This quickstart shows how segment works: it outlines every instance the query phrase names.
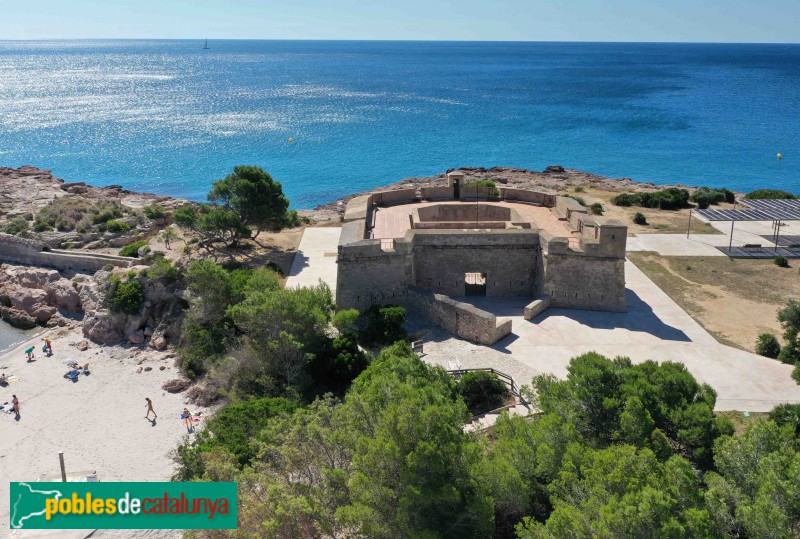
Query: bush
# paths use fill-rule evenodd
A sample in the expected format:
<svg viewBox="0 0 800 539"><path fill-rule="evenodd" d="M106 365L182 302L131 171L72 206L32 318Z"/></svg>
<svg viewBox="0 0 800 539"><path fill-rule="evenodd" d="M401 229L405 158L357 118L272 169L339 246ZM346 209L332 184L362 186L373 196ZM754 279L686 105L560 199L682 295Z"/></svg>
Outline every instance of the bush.
<svg viewBox="0 0 800 539"><path fill-rule="evenodd" d="M499 191L496 187L495 181L489 180L475 180L477 181L468 182L464 185L467 190L465 190L465 194L469 194L468 188L482 187L491 188L490 196L495 197L499 197Z"/></svg>
<svg viewBox="0 0 800 539"><path fill-rule="evenodd" d="M676 188L670 188L654 192L623 193L612 198L611 202L615 205L627 207L636 205L648 208L654 208L668 210L673 210L687 207L690 195L686 189Z"/></svg>
<svg viewBox="0 0 800 539"><path fill-rule="evenodd" d="M222 322L209 327L204 326L194 319L187 317L184 321L181 331L179 354L182 371L190 378L194 379L205 373L208 367L226 351L227 336L227 326Z"/></svg>
<svg viewBox="0 0 800 539"><path fill-rule="evenodd" d="M583 186L577 186L574 188L574 192L578 193L582 193L586 191L585 190Z"/></svg>
<svg viewBox="0 0 800 539"><path fill-rule="evenodd" d="M355 335L357 332L357 322L360 314L357 309L350 309L346 310L341 310L334 315L332 321L333 326L337 328L342 335Z"/></svg>
<svg viewBox="0 0 800 539"><path fill-rule="evenodd" d="M406 321L406 312L403 307L395 306L382 306L372 305L361 317L361 326L360 337L365 343L372 344L390 344L400 340L404 340L407 334L403 326Z"/></svg>
<svg viewBox="0 0 800 539"><path fill-rule="evenodd" d="M625 193L621 194L611 198L611 203L618 206L625 207L629 207L638 204L638 198L635 194Z"/></svg>
<svg viewBox="0 0 800 539"><path fill-rule="evenodd" d="M345 334L335 339L329 340L315 356L310 366L310 372L317 386L326 390L338 392L343 389L363 371L369 366L370 358L359 349L353 335Z"/></svg>
<svg viewBox="0 0 800 539"><path fill-rule="evenodd" d="M163 279L169 282L173 282L177 280L178 276L178 270L166 259L162 257L155 257L151 265L143 272L145 277L149 279Z"/></svg>
<svg viewBox="0 0 800 539"><path fill-rule="evenodd" d="M192 205L185 205L176 210L173 215L173 220L175 224L184 228L193 228L197 221L197 213Z"/></svg>
<svg viewBox="0 0 800 539"><path fill-rule="evenodd" d="M134 315L139 313L141 306L144 301L144 295L141 284L138 280L130 280L125 283L116 283L109 296L109 302L111 307L129 315Z"/></svg>
<svg viewBox="0 0 800 539"><path fill-rule="evenodd" d="M120 249L119 255L129 257L138 258L138 250L142 247L146 246L149 243L145 240L141 240L130 244Z"/></svg>
<svg viewBox="0 0 800 539"><path fill-rule="evenodd" d="M155 205L145 206L144 211L145 216L149 219L153 220L162 219L167 215L164 210L161 206Z"/></svg>
<svg viewBox="0 0 800 539"><path fill-rule="evenodd" d="M603 215L603 207L601 203L594 203L589 207L591 214L596 215Z"/></svg>
<svg viewBox="0 0 800 539"><path fill-rule="evenodd" d="M789 263L787 257L786 257L782 255L778 255L773 259L773 263L778 266L781 267L785 268L789 267Z"/></svg>
<svg viewBox="0 0 800 539"><path fill-rule="evenodd" d="M769 189L762 189L751 192L745 195L743 199L748 199L752 200L757 199L793 199L796 197L791 193L786 191Z"/></svg>
<svg viewBox="0 0 800 539"><path fill-rule="evenodd" d="M777 359L781 349L780 345L777 339L774 335L767 333L763 333L758 336L756 343L755 352L759 355L774 359Z"/></svg>
<svg viewBox="0 0 800 539"><path fill-rule="evenodd" d="M27 235L28 229L28 224L22 217L18 217L8 221L3 228L3 232L14 235L23 236Z"/></svg>
<svg viewBox="0 0 800 539"><path fill-rule="evenodd" d="M106 224L106 229L110 232L115 233L122 232L126 232L130 231L130 226L125 222L117 220L111 219Z"/></svg>
<svg viewBox="0 0 800 539"><path fill-rule="evenodd" d="M800 404L781 404L774 408L769 414L769 419L781 426L792 425L796 436L800 436Z"/></svg>
<svg viewBox="0 0 800 539"><path fill-rule="evenodd" d="M645 226L648 225L647 219L646 219L645 215L640 212L637 212L633 217L633 222L636 224Z"/></svg>
<svg viewBox="0 0 800 539"><path fill-rule="evenodd" d="M509 391L506 385L493 373L486 371L474 371L466 374L461 378L458 384L458 391L464 400L470 412L474 415L497 408L503 405L506 399L509 395Z"/></svg>
<svg viewBox="0 0 800 539"><path fill-rule="evenodd" d="M701 187L691 194L690 200L696 203L700 209L705 209L709 207L709 205L714 205L727 200L727 193L732 193L726 189L713 189L706 187Z"/></svg>

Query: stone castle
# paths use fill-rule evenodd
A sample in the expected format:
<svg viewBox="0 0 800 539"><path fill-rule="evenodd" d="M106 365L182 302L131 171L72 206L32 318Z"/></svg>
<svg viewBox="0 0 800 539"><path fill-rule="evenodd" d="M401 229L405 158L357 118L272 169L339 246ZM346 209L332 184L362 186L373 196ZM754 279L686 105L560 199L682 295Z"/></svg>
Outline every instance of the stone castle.
<svg viewBox="0 0 800 539"><path fill-rule="evenodd" d="M611 311L626 311L624 267L627 227L618 221L594 217L574 199L544 192L465 185L463 172L449 172L447 186L379 192L351 199L347 207L338 249L337 303L340 308L365 309L374 304L399 304L416 311L463 338L490 345L511 332L511 320L498 319L471 300L484 296L499 298L518 297L531 298L523 313L528 320L550 307Z"/></svg>

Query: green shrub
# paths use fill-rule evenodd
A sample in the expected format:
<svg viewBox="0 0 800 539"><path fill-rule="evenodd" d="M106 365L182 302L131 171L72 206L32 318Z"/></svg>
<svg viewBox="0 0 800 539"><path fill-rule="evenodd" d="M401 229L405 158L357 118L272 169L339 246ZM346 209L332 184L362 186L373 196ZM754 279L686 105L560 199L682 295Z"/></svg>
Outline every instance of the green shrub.
<svg viewBox="0 0 800 539"><path fill-rule="evenodd" d="M638 204L638 198L636 194L626 193L622 193L611 198L611 203L618 206L625 207L629 207Z"/></svg>
<svg viewBox="0 0 800 539"><path fill-rule="evenodd" d="M162 207L158 205L149 205L151 206L146 206L143 210L146 217L152 220L163 219L166 215L166 213Z"/></svg>
<svg viewBox="0 0 800 539"><path fill-rule="evenodd" d="M370 358L360 350L352 334L344 334L337 338L329 340L315 356L310 365L310 373L316 385L329 391L339 391L343 389L363 371L369 366Z"/></svg>
<svg viewBox="0 0 800 539"><path fill-rule="evenodd" d="M141 306L144 301L144 295L141 284L138 280L130 280L124 283L116 283L109 296L109 302L111 307L131 316L139 313Z"/></svg>
<svg viewBox="0 0 800 539"><path fill-rule="evenodd" d="M574 192L578 193L582 193L586 191L585 190L584 187L579 185L574 188Z"/></svg>
<svg viewBox="0 0 800 539"><path fill-rule="evenodd" d="M126 222L112 219L106 223L106 229L110 232L115 233L122 232L126 232L130 231L130 226Z"/></svg>
<svg viewBox="0 0 800 539"><path fill-rule="evenodd" d="M733 204L736 200L736 196L734 192L726 188L722 188L721 191L724 193L725 197L725 202Z"/></svg>
<svg viewBox="0 0 800 539"><path fill-rule="evenodd" d="M284 228L294 228L299 226L303 223L303 219L301 218L296 210L289 210L286 214L281 225L283 229Z"/></svg>
<svg viewBox="0 0 800 539"><path fill-rule="evenodd" d="M769 419L781 426L790 425L794 427L795 435L800 437L800 404L781 404L774 408L769 414Z"/></svg>
<svg viewBox="0 0 800 539"><path fill-rule="evenodd" d="M789 263L788 258L782 255L777 255L779 256L774 257L773 262L777 266L785 268L789 267Z"/></svg>
<svg viewBox="0 0 800 539"><path fill-rule="evenodd" d="M596 215L603 215L603 207L601 203L594 203L589 207L591 214Z"/></svg>
<svg viewBox="0 0 800 539"><path fill-rule="evenodd" d="M468 196L469 192L468 188L482 187L491 188L490 196L495 197L499 197L499 191L496 187L495 181L489 180L476 180L474 181L468 182L464 185L466 189L465 192Z"/></svg>
<svg viewBox="0 0 800 539"><path fill-rule="evenodd" d="M115 267L113 264L109 263L103 266L103 270L108 271L112 271Z"/></svg>
<svg viewBox="0 0 800 539"><path fill-rule="evenodd" d="M718 204L721 202L726 201L727 197L727 190L713 189L706 187L701 187L691 194L690 200L696 203L699 209L705 209L712 205Z"/></svg>
<svg viewBox="0 0 800 539"><path fill-rule="evenodd" d="M774 335L767 333L763 333L758 336L756 343L755 352L759 355L774 359L778 358L781 348L777 339Z"/></svg>
<svg viewBox="0 0 800 539"><path fill-rule="evenodd" d="M357 334L357 322L360 314L357 309L350 309L346 310L339 310L333 317L332 322L333 326L337 328L342 335L353 335Z"/></svg>
<svg viewBox="0 0 800 539"><path fill-rule="evenodd" d="M177 280L178 276L178 271L166 258L162 257L155 257L151 265L143 272L145 277L149 279L163 279L169 282L173 282Z"/></svg>
<svg viewBox="0 0 800 539"><path fill-rule="evenodd" d="M627 207L636 205L648 208L671 210L687 207L690 195L688 190L679 188L670 188L654 192L623 193L612 198L611 201L614 205Z"/></svg>
<svg viewBox="0 0 800 539"><path fill-rule="evenodd" d="M749 193L744 196L744 199L748 199L752 200L757 199L793 199L796 197L791 193L786 191L769 189L759 189L761 190L756 190Z"/></svg>
<svg viewBox="0 0 800 539"><path fill-rule="evenodd" d="M634 216L633 217L633 222L636 224L646 226L648 223L646 218L644 214L640 212L636 212Z"/></svg>
<svg viewBox="0 0 800 539"><path fill-rule="evenodd" d="M360 324L361 328L360 337L365 343L372 344L390 344L405 339L407 335L404 326L406 319L406 311L403 307L395 306L381 306L373 305L366 312L362 314Z"/></svg>
<svg viewBox="0 0 800 539"><path fill-rule="evenodd" d="M120 249L119 255L129 257L138 258L138 250L142 247L146 246L149 243L145 240L141 240L130 244Z"/></svg>
<svg viewBox="0 0 800 539"><path fill-rule="evenodd" d="M473 371L466 374L461 378L458 384L458 391L466 403L468 408L473 415L485 412L502 406L509 395L509 391L506 385L493 373L486 371Z"/></svg>
<svg viewBox="0 0 800 539"><path fill-rule="evenodd" d="M186 205L177 209L173 214L173 220L175 224L184 228L194 228L197 221L197 214L194 207L191 205Z"/></svg>
<svg viewBox="0 0 800 539"><path fill-rule="evenodd" d="M17 217L7 222L3 228L3 232L9 234L21 236L25 236L28 232L29 227L27 221L20 217Z"/></svg>
<svg viewBox="0 0 800 539"><path fill-rule="evenodd" d="M209 365L214 363L226 351L227 335L227 324L219 323L208 328L188 316L184 321L181 332L179 352L180 363L183 371L188 377L194 379L205 373Z"/></svg>

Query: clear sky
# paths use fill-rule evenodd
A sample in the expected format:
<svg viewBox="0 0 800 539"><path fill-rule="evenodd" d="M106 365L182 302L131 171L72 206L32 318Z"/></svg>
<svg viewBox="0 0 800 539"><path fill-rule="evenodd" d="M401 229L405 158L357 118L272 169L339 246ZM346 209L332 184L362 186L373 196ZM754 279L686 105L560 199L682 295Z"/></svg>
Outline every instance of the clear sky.
<svg viewBox="0 0 800 539"><path fill-rule="evenodd" d="M99 38L151 38L342 39L608 41L799 42L800 38L800 0L395 0L0 0L0 39Z"/></svg>

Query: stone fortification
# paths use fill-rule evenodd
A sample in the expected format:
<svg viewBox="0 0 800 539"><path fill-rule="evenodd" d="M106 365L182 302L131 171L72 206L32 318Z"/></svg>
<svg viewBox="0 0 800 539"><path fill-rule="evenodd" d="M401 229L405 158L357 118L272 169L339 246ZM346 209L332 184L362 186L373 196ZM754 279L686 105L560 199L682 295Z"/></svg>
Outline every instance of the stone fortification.
<svg viewBox="0 0 800 539"><path fill-rule="evenodd" d="M616 221L598 219L587 214L586 208L571 199L547 193L501 188L493 196L487 188L485 207L463 204L471 187L458 186L464 177L451 172L449 186L419 193L412 189L373 194L353 199L348 207L338 249L337 303L342 308L364 309L374 304L402 304L418 311L460 336L481 343L495 342L503 333L487 321L493 316L472 307L466 315L461 302L444 300L472 294L499 297L547 298L545 304L554 307L612 311L626 310L624 268L627 227ZM410 212L408 227L403 238L372 238L377 208L381 206L418 203L426 195L438 201L455 201L452 205L420 206ZM539 206L552 212L565 224L563 237L523 222L513 207L491 205L492 200Z"/></svg>

